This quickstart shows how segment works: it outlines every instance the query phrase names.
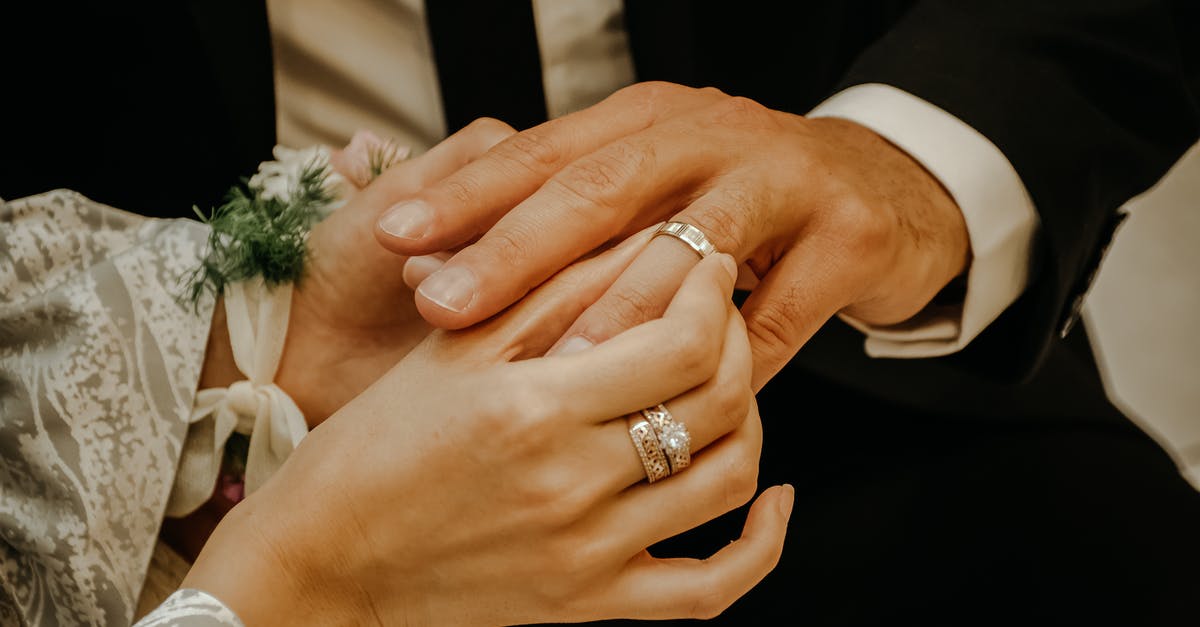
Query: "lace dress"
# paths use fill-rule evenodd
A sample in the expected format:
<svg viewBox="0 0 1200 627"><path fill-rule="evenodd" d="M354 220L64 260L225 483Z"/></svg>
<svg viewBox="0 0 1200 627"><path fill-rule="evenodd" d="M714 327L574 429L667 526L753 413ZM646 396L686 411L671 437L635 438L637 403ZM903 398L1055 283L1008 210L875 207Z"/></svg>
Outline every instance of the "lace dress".
<svg viewBox="0 0 1200 627"><path fill-rule="evenodd" d="M212 317L212 299L195 306L180 299L183 277L199 263L209 230L192 221L148 219L107 207L69 191L56 191L0 205L0 625L127 625L132 622L148 572L188 426ZM148 625L241 625L236 616L217 600L201 591L183 590L176 592L142 621Z"/></svg>

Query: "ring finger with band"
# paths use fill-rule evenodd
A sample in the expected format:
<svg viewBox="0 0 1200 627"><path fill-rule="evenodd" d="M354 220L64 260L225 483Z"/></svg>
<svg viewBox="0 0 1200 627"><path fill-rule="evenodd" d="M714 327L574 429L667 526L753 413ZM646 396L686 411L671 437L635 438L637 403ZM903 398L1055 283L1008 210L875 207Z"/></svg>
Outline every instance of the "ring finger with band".
<svg viewBox="0 0 1200 627"><path fill-rule="evenodd" d="M613 483L606 488L615 492L647 480L659 481L682 470L692 463L691 455L736 429L748 416L752 400L750 381L752 359L743 321L730 303L731 316L727 325L725 343L717 373L708 382L663 404L596 426L604 436L589 448L602 442L603 452L596 450L597 455L612 460L625 460L620 465L622 472L605 478ZM670 427L658 409L669 405ZM646 452L646 463L636 442L640 440ZM659 421L662 426L655 428L654 421Z"/></svg>

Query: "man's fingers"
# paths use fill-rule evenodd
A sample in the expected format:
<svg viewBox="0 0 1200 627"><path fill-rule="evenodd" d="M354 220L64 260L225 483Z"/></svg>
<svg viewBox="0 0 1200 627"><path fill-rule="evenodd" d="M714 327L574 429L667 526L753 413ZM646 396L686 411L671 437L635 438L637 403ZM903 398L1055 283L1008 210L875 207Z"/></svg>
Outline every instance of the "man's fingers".
<svg viewBox="0 0 1200 627"><path fill-rule="evenodd" d="M336 264L344 273L378 277L378 290L389 291L404 288L399 267L407 261L378 246L370 244L371 233L378 230L376 223L382 207L398 198L408 196L446 176L487 151L492 145L515 132L511 127L496 120L480 120L465 128L435 148L418 157L398 162L383 172L365 187L352 194L345 205L315 227L310 236L310 244L324 254L338 260ZM345 167L353 171L361 159L369 159L369 155L362 154L386 143L366 131L355 135L357 155Z"/></svg>
<svg viewBox="0 0 1200 627"><path fill-rule="evenodd" d="M699 257L683 242L667 235L655 238L596 304L590 307L568 331L562 342L577 336L599 343L635 325L660 315L683 276ZM755 193L742 191L745 184L736 176L722 177L715 187L670 220L691 224L701 230L718 251L731 254L737 259L744 259L756 248L773 236L772 227L760 214L764 205L755 202ZM739 269L739 287L746 285L753 274L744 266Z"/></svg>
<svg viewBox="0 0 1200 627"><path fill-rule="evenodd" d="M719 149L713 142L700 142L677 127L665 125L617 140L566 165L538 190L511 210L476 242L464 248L418 288L417 304L424 317L437 327L458 328L476 323L522 297L526 292L567 264L631 228L640 228L674 212L695 185L714 176L720 166Z"/></svg>
<svg viewBox="0 0 1200 627"><path fill-rule="evenodd" d="M421 255L456 247L490 228L502 215L535 192L553 175L570 163L618 139L643 130L669 115L696 108L717 98L717 93L664 83L646 83L625 88L596 105L523 131L496 145L484 158L469 164L422 191L408 202L394 206L377 232L381 242L392 251L404 255Z"/></svg>
<svg viewBox="0 0 1200 627"><path fill-rule="evenodd" d="M389 208L398 200L412 196L444 179L482 156L499 143L516 133L515 129L503 122L490 118L479 118L421 155L403 162L397 167L389 168L382 173L363 190L369 193L370 206L377 209L373 217L376 221L373 226L376 239L386 248L397 252L390 244L392 239L387 230L397 228L394 223L388 224Z"/></svg>
<svg viewBox="0 0 1200 627"><path fill-rule="evenodd" d="M638 257L596 303L589 307L570 328L550 353L556 352L569 344L575 346L582 341L598 344L632 327L662 315L683 279L699 260L698 255L683 243L671 237L659 236L653 238Z"/></svg>
<svg viewBox="0 0 1200 627"><path fill-rule="evenodd" d="M848 302L847 287L855 284L848 271L849 263L838 250L831 250L823 240L811 237L803 240L786 254L766 275L742 306L741 310L746 323L754 359L753 388L757 392L794 356L799 349L822 325Z"/></svg>
<svg viewBox="0 0 1200 627"><path fill-rule="evenodd" d="M408 287L414 290L429 276L439 269L454 255L450 252L440 252L431 254L408 258L403 269L403 280Z"/></svg>
<svg viewBox="0 0 1200 627"><path fill-rule="evenodd" d="M751 508L741 537L706 560L680 558L674 559L655 559L644 553L633 559L619 578L605 594L610 616L643 619L697 618L705 619L717 616L760 581L775 567L781 555L794 499L794 489L787 485L772 487L762 493Z"/></svg>

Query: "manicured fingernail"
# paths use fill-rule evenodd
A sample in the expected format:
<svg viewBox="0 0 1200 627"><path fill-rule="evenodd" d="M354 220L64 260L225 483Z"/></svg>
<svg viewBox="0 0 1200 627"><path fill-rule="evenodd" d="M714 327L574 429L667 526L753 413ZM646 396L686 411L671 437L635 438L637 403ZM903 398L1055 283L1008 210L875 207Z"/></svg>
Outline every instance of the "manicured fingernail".
<svg viewBox="0 0 1200 627"><path fill-rule="evenodd" d="M462 312L471 302L474 298L476 289L476 279L472 272L466 268L460 266L438 270L421 283L417 291L431 301L443 308L456 313Z"/></svg>
<svg viewBox="0 0 1200 627"><path fill-rule="evenodd" d="M718 253L718 257L720 262L725 269L736 282L737 274L738 276L737 263L731 255L724 253Z"/></svg>
<svg viewBox="0 0 1200 627"><path fill-rule="evenodd" d="M409 258L406 262L403 269L403 279L408 286L413 287L420 285L423 281L441 268L446 262L436 256L430 255L418 256Z"/></svg>
<svg viewBox="0 0 1200 627"><path fill-rule="evenodd" d="M397 204L385 212L379 221L379 225L382 230L395 237L406 239L420 239L429 229L433 220L433 210L428 204L420 200L414 200Z"/></svg>
<svg viewBox="0 0 1200 627"><path fill-rule="evenodd" d="M574 335L558 346L552 353L555 355L567 355L585 350L595 345L584 336L578 335Z"/></svg>
<svg viewBox="0 0 1200 627"><path fill-rule="evenodd" d="M788 518L793 510L795 491L793 486L789 484L783 484L784 493L779 502L779 510L782 517Z"/></svg>

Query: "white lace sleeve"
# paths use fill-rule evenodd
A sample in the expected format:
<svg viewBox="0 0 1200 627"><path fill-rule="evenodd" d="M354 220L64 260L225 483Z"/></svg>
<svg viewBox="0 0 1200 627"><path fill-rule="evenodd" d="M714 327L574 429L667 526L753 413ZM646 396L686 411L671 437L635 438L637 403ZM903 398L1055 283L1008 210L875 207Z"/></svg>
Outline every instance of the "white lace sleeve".
<svg viewBox="0 0 1200 627"><path fill-rule="evenodd" d="M71 192L58 191L0 204L0 625L129 625L141 589L174 478L206 346L213 305L211 298L194 307L180 300L181 278L199 263L209 230L198 222L154 220L115 210Z"/></svg>
<svg viewBox="0 0 1200 627"><path fill-rule="evenodd" d="M180 589L167 598L162 604L136 624L135 627L243 627L242 621L227 607L219 600L204 591L193 589Z"/></svg>

